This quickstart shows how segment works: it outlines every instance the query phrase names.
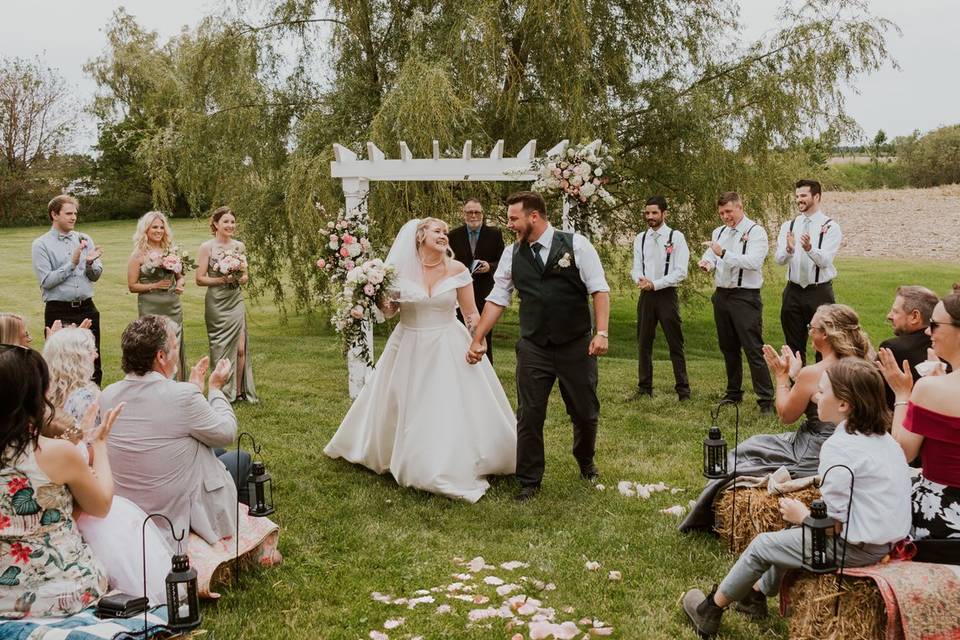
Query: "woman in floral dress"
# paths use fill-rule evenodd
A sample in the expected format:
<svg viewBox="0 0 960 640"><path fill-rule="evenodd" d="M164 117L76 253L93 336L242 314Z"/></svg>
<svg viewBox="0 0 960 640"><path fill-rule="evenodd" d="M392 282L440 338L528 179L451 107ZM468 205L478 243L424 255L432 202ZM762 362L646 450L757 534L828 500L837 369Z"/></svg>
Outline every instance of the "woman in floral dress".
<svg viewBox="0 0 960 640"><path fill-rule="evenodd" d="M39 434L53 417L52 407L46 397L49 385L49 371L40 353L18 346L0 345L0 421L0 618L15 618L72 615L99 599L107 589L107 576L82 539L73 518L74 501L86 512L102 517L109 511L113 492L113 484L105 440L122 406L105 415L91 442L92 466L88 466L78 448L68 441L51 439ZM85 414L79 428L93 430L98 408L94 403Z"/></svg>

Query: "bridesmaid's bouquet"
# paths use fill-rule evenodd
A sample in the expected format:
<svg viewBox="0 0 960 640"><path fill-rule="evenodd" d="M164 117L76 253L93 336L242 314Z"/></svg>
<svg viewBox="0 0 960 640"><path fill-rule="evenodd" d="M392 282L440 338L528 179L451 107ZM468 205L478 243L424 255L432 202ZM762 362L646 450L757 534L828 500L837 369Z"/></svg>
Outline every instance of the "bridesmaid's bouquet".
<svg viewBox="0 0 960 640"><path fill-rule="evenodd" d="M158 276L162 279L167 278L175 279L185 274L196 266L195 262L189 256L187 252L183 251L176 245L172 245L163 251L149 251L141 267L141 273L150 276Z"/></svg>
<svg viewBox="0 0 960 640"><path fill-rule="evenodd" d="M373 365L370 347L366 342L365 327L366 322L381 323L386 320L379 307L388 301L395 275L395 268L379 259L373 259L354 266L346 275L341 297L331 320L335 328L343 336L345 353L355 348L370 367Z"/></svg>
<svg viewBox="0 0 960 640"><path fill-rule="evenodd" d="M238 246L233 246L226 249L220 249L214 252L210 260L210 267L212 271L224 276L238 276L248 268L248 264L246 256ZM227 286L236 287L240 286L238 281L233 281Z"/></svg>

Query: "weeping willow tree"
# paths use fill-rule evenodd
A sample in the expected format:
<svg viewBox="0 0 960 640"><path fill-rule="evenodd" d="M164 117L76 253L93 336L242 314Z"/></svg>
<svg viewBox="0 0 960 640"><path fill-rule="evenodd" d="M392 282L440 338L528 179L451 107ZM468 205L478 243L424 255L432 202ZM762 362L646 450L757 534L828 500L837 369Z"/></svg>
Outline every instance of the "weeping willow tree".
<svg viewBox="0 0 960 640"><path fill-rule="evenodd" d="M96 107L104 127L126 124L132 157L150 177L156 205L168 208L181 201L197 216L224 202L234 206L255 261L258 287L301 308L313 305L320 287L312 262L319 250L318 205L331 212L343 205L338 183L328 175L334 141L360 152L369 139L393 156L402 139L417 157L429 155L434 138L445 153L456 154L467 138L479 154L504 138L508 154L535 137L543 149L564 138L577 142L601 137L617 151L616 206L601 212L607 230L634 230L645 198L659 192L672 200L675 222L694 238L716 224L714 200L719 191L737 189L754 215L786 210L793 181L809 166L804 140L834 141L856 129L844 111L843 90L861 74L872 71L888 58L884 35L895 26L870 14L865 0L815 0L785 4L778 17L779 28L755 43L742 39L735 0L336 0L276 0L257 3L243 1L163 44L120 11L108 29L109 50L88 66L102 88ZM496 204L516 184L428 183L375 184L368 204L375 230L383 241L408 217L428 215L452 219L467 193Z"/></svg>

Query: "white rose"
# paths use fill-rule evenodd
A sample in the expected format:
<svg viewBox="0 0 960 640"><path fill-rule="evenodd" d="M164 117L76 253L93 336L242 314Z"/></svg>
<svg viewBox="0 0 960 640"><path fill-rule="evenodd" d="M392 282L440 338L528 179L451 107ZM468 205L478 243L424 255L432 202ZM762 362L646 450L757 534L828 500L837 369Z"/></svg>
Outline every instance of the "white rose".
<svg viewBox="0 0 960 640"><path fill-rule="evenodd" d="M355 267L349 271L346 277L347 282L359 282L365 280L365 276L361 267Z"/></svg>
<svg viewBox="0 0 960 640"><path fill-rule="evenodd" d="M571 177L569 181L571 185L579 187L585 183L582 177L578 175L574 175L576 176Z"/></svg>
<svg viewBox="0 0 960 640"><path fill-rule="evenodd" d="M597 176L601 176L603 171L601 167L596 167L598 168L594 169L594 175Z"/></svg>
<svg viewBox="0 0 960 640"><path fill-rule="evenodd" d="M596 186L589 182L587 182L580 187L580 196L591 197L596 191Z"/></svg>
<svg viewBox="0 0 960 640"><path fill-rule="evenodd" d="M360 244L356 243L350 243L352 244L346 245L349 256L354 258L360 255L363 249Z"/></svg>
<svg viewBox="0 0 960 640"><path fill-rule="evenodd" d="M583 162L579 165L581 169L580 175L589 176L592 170L592 166L585 162Z"/></svg>
<svg viewBox="0 0 960 640"><path fill-rule="evenodd" d="M575 157L576 153L574 149L572 148L568 148L567 151L567 156L573 158L571 157Z"/></svg>
<svg viewBox="0 0 960 640"><path fill-rule="evenodd" d="M328 244L329 249L334 251L338 249L339 245L337 241L330 241Z"/></svg>

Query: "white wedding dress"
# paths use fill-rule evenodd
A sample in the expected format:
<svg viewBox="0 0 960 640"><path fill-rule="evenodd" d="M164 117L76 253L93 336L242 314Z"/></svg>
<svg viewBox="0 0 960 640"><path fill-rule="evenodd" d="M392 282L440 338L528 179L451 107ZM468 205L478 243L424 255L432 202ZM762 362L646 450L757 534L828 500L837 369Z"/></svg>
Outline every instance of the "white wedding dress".
<svg viewBox="0 0 960 640"><path fill-rule="evenodd" d="M490 486L484 476L514 474L516 465L516 420L499 380L487 358L472 366L464 359L471 339L465 327L456 319L457 289L473 282L467 271L438 282L430 296L421 291L415 298L401 301L399 321L384 348L373 373L323 452L333 458L341 457L381 473L389 471L398 484L473 502L478 501Z"/></svg>

